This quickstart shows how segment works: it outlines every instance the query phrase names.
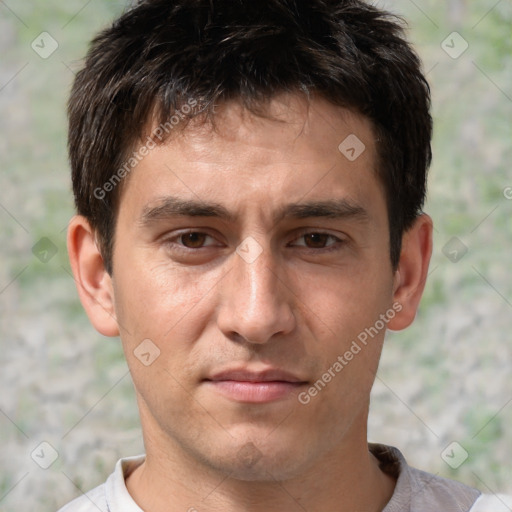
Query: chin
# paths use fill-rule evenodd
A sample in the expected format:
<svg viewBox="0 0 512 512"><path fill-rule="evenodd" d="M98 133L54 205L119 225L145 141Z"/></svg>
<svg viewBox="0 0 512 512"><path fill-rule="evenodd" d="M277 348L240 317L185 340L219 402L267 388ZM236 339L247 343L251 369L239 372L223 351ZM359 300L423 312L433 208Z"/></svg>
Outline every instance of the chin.
<svg viewBox="0 0 512 512"><path fill-rule="evenodd" d="M214 469L223 473L236 480L259 482L272 482L289 480L303 473L307 463L304 450L299 451L294 448L296 444L290 442L287 447L282 443L278 446L274 443L254 443L250 441L244 441L231 448L227 448L216 456L211 453L207 463Z"/></svg>

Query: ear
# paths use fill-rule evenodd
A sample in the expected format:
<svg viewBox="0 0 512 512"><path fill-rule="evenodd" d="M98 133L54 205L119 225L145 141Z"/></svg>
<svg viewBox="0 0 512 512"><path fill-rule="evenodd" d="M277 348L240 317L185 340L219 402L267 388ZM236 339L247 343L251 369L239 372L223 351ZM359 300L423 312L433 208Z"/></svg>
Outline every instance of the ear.
<svg viewBox="0 0 512 512"><path fill-rule="evenodd" d="M402 309L398 313L388 324L388 328L392 330L402 330L409 326L414 320L425 285L432 251L432 239L433 225L432 220L427 214L422 214L415 221L412 227L404 233L402 240L402 248L398 268L395 274L393 301L401 304Z"/></svg>
<svg viewBox="0 0 512 512"><path fill-rule="evenodd" d="M119 330L114 309L114 298L112 281L104 266L103 259L97 246L94 231L85 217L81 216L74 216L70 222L67 237L67 246L72 270L81 302L91 322L98 332L106 336L119 336Z"/></svg>

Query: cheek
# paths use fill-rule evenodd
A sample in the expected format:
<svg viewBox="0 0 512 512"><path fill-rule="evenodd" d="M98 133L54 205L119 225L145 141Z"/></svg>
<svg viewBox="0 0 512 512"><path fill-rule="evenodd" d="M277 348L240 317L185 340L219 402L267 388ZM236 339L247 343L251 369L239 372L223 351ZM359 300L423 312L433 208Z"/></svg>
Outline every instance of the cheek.
<svg viewBox="0 0 512 512"><path fill-rule="evenodd" d="M163 341L173 336L173 332L202 327L200 318L205 318L204 311L208 306L208 299L209 293L221 277L213 273L199 275L186 269L174 268L169 263L144 263L145 259L135 256L125 266L127 271L119 273L115 282L116 312L125 332L129 335L133 332L139 335L152 336Z"/></svg>
<svg viewBox="0 0 512 512"><path fill-rule="evenodd" d="M300 298L299 306L304 312L304 317L309 319L311 329L333 343L335 348L341 349L347 342L356 337L362 330L373 325L378 318L390 308L392 297L392 273L386 269L376 270L363 264L359 267L339 268L324 275L318 274L311 276L302 274L296 283L297 289L296 295Z"/></svg>
<svg viewBox="0 0 512 512"><path fill-rule="evenodd" d="M390 310L392 299L392 277L386 278L384 273L366 271L354 272L352 267L351 272L340 272L335 280L331 274L330 279L317 280L314 289L303 285L301 296L307 298L306 316L309 320L309 329L315 334L316 342L308 346L309 357L319 360L319 369L316 377L318 396L311 399L319 415L323 412L333 415L339 414L343 416L350 410L357 410L365 406L374 378L382 348L386 324L381 320L381 316ZM318 343L322 348L318 350Z"/></svg>

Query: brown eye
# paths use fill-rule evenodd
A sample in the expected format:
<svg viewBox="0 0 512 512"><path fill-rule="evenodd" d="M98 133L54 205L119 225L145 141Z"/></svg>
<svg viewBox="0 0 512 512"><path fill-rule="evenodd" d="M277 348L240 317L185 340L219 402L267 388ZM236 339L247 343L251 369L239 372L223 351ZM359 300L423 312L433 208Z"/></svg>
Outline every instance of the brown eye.
<svg viewBox="0 0 512 512"><path fill-rule="evenodd" d="M310 231L308 232L303 232L299 237L295 239L291 246L300 247L304 249L311 249L319 253L330 251L339 250L344 243L343 240L329 233Z"/></svg>
<svg viewBox="0 0 512 512"><path fill-rule="evenodd" d="M192 248L199 248L203 246L208 235L204 233L196 232L192 232L181 235L179 238L182 243L185 247Z"/></svg>
<svg viewBox="0 0 512 512"><path fill-rule="evenodd" d="M313 233L304 235L304 239L307 247L312 248L324 248L327 242L331 235L319 233Z"/></svg>

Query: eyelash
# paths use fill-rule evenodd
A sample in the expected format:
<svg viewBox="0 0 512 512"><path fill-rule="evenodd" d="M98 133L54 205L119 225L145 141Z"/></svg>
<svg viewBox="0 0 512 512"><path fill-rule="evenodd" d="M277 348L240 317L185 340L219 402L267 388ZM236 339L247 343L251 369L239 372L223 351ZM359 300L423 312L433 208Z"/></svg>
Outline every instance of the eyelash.
<svg viewBox="0 0 512 512"><path fill-rule="evenodd" d="M320 231L314 231L306 230L299 233L297 237L293 241L298 240L308 235L317 235L326 236L333 240L332 244L325 247L319 248L314 248L308 247L304 245L298 246L307 251L320 252L326 253L340 249L340 245L344 244L346 240L343 240L329 233Z"/></svg>
<svg viewBox="0 0 512 512"><path fill-rule="evenodd" d="M344 244L346 241L326 232L318 231L311 231L309 230L300 232L298 236L292 241L295 241L308 235L324 235L335 241L329 246L318 248L312 248L304 245L298 246L308 251L312 251L317 253L321 252L325 253L340 249L340 244ZM173 237L166 240L165 243L168 246L174 246L174 248L180 251L189 253L198 251L198 250L207 248L213 246L202 246L198 248L190 248L175 242L183 237L192 234L206 235L208 237L213 239L213 237L207 233L196 230L189 230L178 234Z"/></svg>

